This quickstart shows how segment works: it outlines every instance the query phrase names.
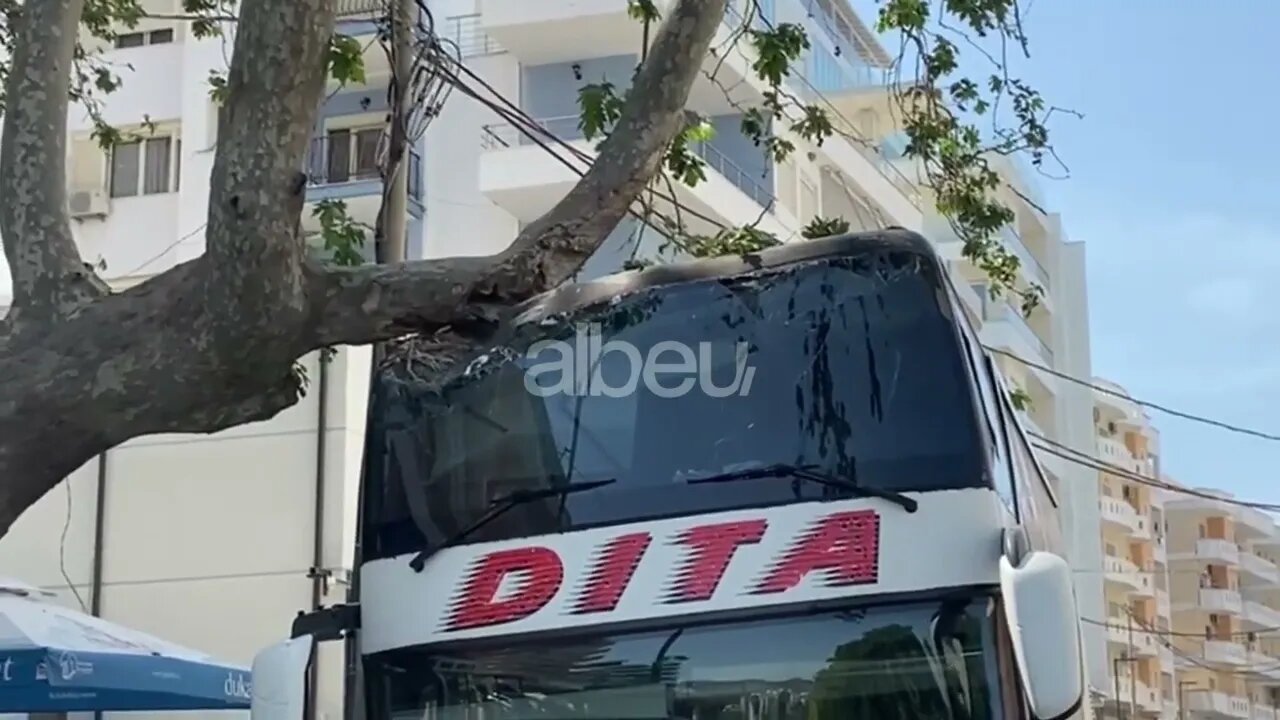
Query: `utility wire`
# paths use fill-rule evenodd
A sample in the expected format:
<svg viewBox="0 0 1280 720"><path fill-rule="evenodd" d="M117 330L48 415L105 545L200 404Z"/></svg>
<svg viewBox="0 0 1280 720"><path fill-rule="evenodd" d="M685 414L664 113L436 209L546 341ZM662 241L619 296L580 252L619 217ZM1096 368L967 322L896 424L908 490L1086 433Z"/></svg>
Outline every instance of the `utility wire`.
<svg viewBox="0 0 1280 720"><path fill-rule="evenodd" d="M1226 504L1272 512L1280 512L1280 504L1246 501L1222 497L1203 491L1174 485L1156 478L1131 471L1124 467L1106 462L1037 433L1028 431L1027 435L1040 442L1032 444L1039 450L1094 470L1106 472L1137 483L1184 495L1221 502Z"/></svg>
<svg viewBox="0 0 1280 720"><path fill-rule="evenodd" d="M1180 410L1155 402L1134 397L1125 393L1099 385L1092 381L1079 378L1045 365L1022 357L1007 350L985 346L990 351L1010 358L1019 363L1045 372L1078 385L1091 388L1100 393L1132 402L1137 405L1159 411L1172 416L1212 426L1229 431L1275 442L1280 442L1280 435Z"/></svg>

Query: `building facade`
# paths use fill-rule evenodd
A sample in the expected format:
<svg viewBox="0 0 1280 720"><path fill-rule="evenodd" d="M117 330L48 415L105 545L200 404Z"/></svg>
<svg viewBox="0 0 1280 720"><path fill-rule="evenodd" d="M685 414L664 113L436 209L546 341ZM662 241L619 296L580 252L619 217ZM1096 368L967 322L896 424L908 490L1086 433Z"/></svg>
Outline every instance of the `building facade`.
<svg viewBox="0 0 1280 720"><path fill-rule="evenodd" d="M1280 715L1280 570L1280 533L1271 515L1232 503L1231 494L1204 488L1193 488L1194 495L1180 493L1168 499L1170 579L1173 620L1172 644L1179 665L1177 688L1188 717L1272 720Z"/></svg>
<svg viewBox="0 0 1280 720"><path fill-rule="evenodd" d="M1101 702L1111 715L1138 718L1173 717L1177 707L1175 654L1168 642L1172 628L1167 511L1165 507L1165 493L1149 484L1161 477L1159 435L1144 410L1131 399L1123 388L1106 380L1094 378L1094 426L1096 434L1096 484L1099 489L1100 536L1104 547L1098 565L1080 568L1078 574L1100 574L1103 580L1106 613L1086 623L1102 629L1106 637L1109 684L1102 689Z"/></svg>
<svg viewBox="0 0 1280 720"><path fill-rule="evenodd" d="M342 348L330 363L304 358L311 385L305 400L274 419L207 436L153 436L130 442L80 469L23 516L0 544L2 572L59 592L61 601L233 661L248 663L257 649L284 636L295 613L342 600L351 568L369 374L368 349ZM1012 162L998 168L1021 193L1008 195L1019 217L1002 235L1023 261L1022 280L1045 288L1045 301L1028 319L989 293L897 152L882 71L891 59L845 0L759 0L766 22L799 22L813 43L786 89L827 108L841 133L817 147L795 137L796 153L777 163L739 133L742 110L764 99L747 54L736 50L709 64L690 96L689 108L709 117L717 133L695 149L707 164L705 182L672 188L695 233L752 222L788 242L815 216L845 218L854 231L901 225L936 240L970 314L1009 379L1032 399L1024 414L1034 434L1093 452L1092 393L1058 376L1090 377L1083 245L1066 240L1059 217L1046 211L1029 173ZM641 51L643 28L628 16L624 0L431 0L437 34L453 42L487 104L455 91L411 152L408 249L413 258L495 253L568 192L594 151L577 126L577 93L587 83L607 81L624 90ZM139 282L201 253L218 113L206 79L227 65L230 38L197 38L178 20L146 19L101 51L122 72L124 86L104 100L104 119L137 138L107 154L96 147L87 118L74 113L69 129L68 178L74 230L84 256L118 287ZM307 165L309 201L342 200L356 221L373 226L381 196L378 165L390 69L375 39L378 0L338 0L341 29L366 45L367 82L361 87L331 87L322 104ZM1045 465L1064 511L1074 560L1101 557L1099 485L1092 471L1046 456ZM585 279L615 272L630 258L653 258L664 242L661 234L632 220L623 222L579 276ZM341 717L341 648L321 649L318 718ZM566 142L558 157L516 129L511 114L491 108L509 101L519 116ZM1086 632L1091 685L1106 686L1105 635ZM1085 615L1104 616L1102 578L1082 574L1079 593ZM735 0L716 45L726 41L743 22L743 0ZM180 13L180 0L142 0L157 17ZM307 211L303 229L315 232L319 223Z"/></svg>

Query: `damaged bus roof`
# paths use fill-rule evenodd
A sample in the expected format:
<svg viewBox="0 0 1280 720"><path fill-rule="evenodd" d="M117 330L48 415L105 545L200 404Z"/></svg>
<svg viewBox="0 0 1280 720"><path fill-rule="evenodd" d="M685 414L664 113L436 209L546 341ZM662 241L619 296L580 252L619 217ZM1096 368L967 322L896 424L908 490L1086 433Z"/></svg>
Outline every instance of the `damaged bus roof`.
<svg viewBox="0 0 1280 720"><path fill-rule="evenodd" d="M941 264L931 244L921 234L900 228L890 228L879 231L851 233L819 239L796 241L745 256L737 255L677 262L635 271L623 272L592 281L566 284L530 299L518 308L516 324L531 323L662 286L768 272L801 263L896 252L912 255L924 261L927 270L941 275Z"/></svg>

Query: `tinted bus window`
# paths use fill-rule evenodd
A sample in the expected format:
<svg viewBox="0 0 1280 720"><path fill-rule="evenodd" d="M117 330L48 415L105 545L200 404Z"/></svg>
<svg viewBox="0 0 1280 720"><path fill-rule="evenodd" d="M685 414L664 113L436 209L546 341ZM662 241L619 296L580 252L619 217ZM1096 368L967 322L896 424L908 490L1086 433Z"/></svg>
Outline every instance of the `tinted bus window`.
<svg viewBox="0 0 1280 720"><path fill-rule="evenodd" d="M649 518L832 497L832 489L778 477L727 484L689 485L686 479L764 464L812 465L841 478L899 491L988 486L970 379L936 272L916 256L902 253L875 263L845 258L793 266L772 274L681 283L634 293L618 301L522 326L438 396L383 388L378 430L370 436L369 487L366 558L406 553L449 536L484 512L495 498L512 490L612 478L614 485L517 507L469 539L492 540Z"/></svg>

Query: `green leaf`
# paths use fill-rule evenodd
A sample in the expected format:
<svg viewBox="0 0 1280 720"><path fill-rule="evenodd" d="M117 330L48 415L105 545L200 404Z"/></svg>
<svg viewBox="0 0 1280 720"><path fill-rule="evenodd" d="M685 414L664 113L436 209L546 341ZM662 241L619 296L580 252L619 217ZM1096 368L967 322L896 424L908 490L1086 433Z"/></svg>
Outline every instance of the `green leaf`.
<svg viewBox="0 0 1280 720"><path fill-rule="evenodd" d="M830 218L814 217L801 231L802 238L813 239L841 235L849 232L850 228L849 222L842 218Z"/></svg>
<svg viewBox="0 0 1280 720"><path fill-rule="evenodd" d="M327 57L327 73L341 85L364 83L366 79L363 58L363 48L357 39L347 35L336 33L331 37Z"/></svg>
<svg viewBox="0 0 1280 720"><path fill-rule="evenodd" d="M591 140L606 133L620 117L624 101L616 95L612 83L605 82L583 85L578 92L578 102L580 110L579 128L583 133L585 140Z"/></svg>
<svg viewBox="0 0 1280 720"><path fill-rule="evenodd" d="M362 252L366 242L366 234L363 228L350 218L344 201L333 199L325 199L315 204L311 214L320 222L321 228L322 249L328 254L328 260L333 264L343 266L357 266L364 264L364 256Z"/></svg>

